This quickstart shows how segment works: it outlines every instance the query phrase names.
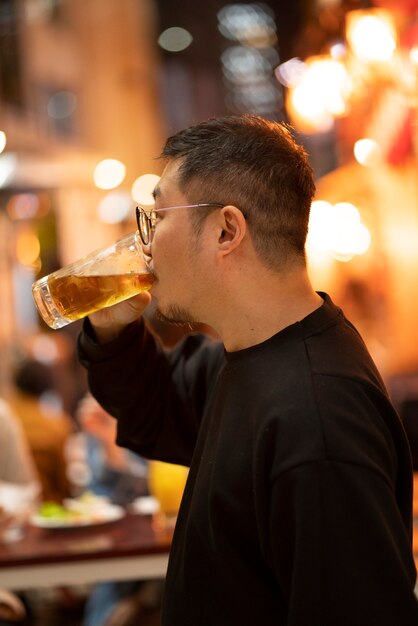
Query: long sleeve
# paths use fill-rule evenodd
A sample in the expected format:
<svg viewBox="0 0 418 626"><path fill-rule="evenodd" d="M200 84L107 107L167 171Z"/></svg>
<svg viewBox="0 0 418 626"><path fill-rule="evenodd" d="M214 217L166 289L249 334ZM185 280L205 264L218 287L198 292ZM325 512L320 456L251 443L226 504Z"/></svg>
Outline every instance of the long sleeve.
<svg viewBox="0 0 418 626"><path fill-rule="evenodd" d="M145 457L189 465L194 448L207 397L223 362L223 346L204 335L190 335L171 351L164 350L158 341L142 322L131 324L118 339L107 344L98 344L94 342L88 320L79 339L79 350L80 360L87 369L90 389L103 407L118 420L117 443L129 448Z"/></svg>

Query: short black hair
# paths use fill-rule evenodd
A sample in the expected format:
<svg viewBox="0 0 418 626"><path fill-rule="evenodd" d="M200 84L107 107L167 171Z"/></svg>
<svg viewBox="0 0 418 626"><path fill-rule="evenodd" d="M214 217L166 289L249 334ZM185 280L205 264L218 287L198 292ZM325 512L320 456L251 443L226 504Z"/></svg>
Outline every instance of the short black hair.
<svg viewBox="0 0 418 626"><path fill-rule="evenodd" d="M314 176L306 151L296 142L288 125L271 121L255 115L242 115L213 118L178 132L168 139L161 155L164 159L179 159L179 181L181 190L191 203L216 202L235 205L240 208L246 217L255 248L266 265L275 269L283 268L287 261L302 260L305 264L305 248L310 208L315 192ZM191 212L197 228L209 213L205 212Z"/></svg>

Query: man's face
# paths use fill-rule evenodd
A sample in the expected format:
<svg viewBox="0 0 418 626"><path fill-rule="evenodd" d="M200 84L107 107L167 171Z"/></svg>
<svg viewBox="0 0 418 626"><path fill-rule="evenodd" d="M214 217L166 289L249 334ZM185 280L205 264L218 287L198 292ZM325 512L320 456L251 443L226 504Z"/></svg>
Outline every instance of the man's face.
<svg viewBox="0 0 418 626"><path fill-rule="evenodd" d="M182 208L169 211L157 212L156 225L151 244L145 245L144 250L156 279L151 291L158 304L158 311L165 320L175 322L201 322L201 301L204 294L204 273L208 269L203 262L203 236L197 239L192 227L190 211L203 209L193 209ZM155 190L155 209L191 204L178 187L178 171L179 163L172 161L167 165Z"/></svg>

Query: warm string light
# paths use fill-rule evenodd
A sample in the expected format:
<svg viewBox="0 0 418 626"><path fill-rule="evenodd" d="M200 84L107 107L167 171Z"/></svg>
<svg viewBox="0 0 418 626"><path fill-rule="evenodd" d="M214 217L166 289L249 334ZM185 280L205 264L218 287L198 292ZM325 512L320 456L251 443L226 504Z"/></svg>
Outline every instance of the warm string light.
<svg viewBox="0 0 418 626"><path fill-rule="evenodd" d="M350 10L346 15L346 44L339 42L330 45L329 54L310 57L303 61L299 59L291 59L275 69L276 78L287 88L286 106L293 123L302 131L310 133L326 132L332 128L335 118L346 116L350 111L350 103L364 97L369 89L379 80L401 92L408 106L410 95L416 93L417 81L418 47L414 46L408 51L399 48L397 32L391 13L383 9Z"/></svg>
<svg viewBox="0 0 418 626"><path fill-rule="evenodd" d="M416 43L409 49L399 43L394 21L390 13L382 9L368 9L348 12L346 16L346 33L345 42L338 42L331 45L328 54L301 59L291 59L275 69L276 78L286 89L286 107L292 122L302 132L311 134L327 132L333 128L336 118L348 115L354 106L369 95L374 88L376 96L373 108L370 112L363 136L358 138L353 147L354 158L363 167L373 168L386 162L395 164L407 155L413 111L416 107L418 52ZM358 209L350 203L343 202L333 205L320 199L312 204L307 243L308 258L313 265L329 265L333 259L346 262L369 251L372 239L370 232L363 223Z"/></svg>

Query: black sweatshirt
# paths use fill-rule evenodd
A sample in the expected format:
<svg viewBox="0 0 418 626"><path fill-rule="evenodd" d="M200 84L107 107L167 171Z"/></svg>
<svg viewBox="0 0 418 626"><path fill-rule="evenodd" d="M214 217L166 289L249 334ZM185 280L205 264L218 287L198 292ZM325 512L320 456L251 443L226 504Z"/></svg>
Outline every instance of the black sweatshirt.
<svg viewBox="0 0 418 626"><path fill-rule="evenodd" d="M325 304L311 314L258 345L233 353L225 353L223 346L201 335L191 335L171 352L163 351L141 321L130 325L118 340L102 345L95 344L87 321L79 340L80 361L88 368L90 388L104 407L118 419L118 443L151 458L190 465L189 477L176 526L165 587L162 626L418 626L418 603L413 591L416 575L411 546L412 472L408 445L399 419L388 398L386 390L360 336L327 295L321 293Z"/></svg>

